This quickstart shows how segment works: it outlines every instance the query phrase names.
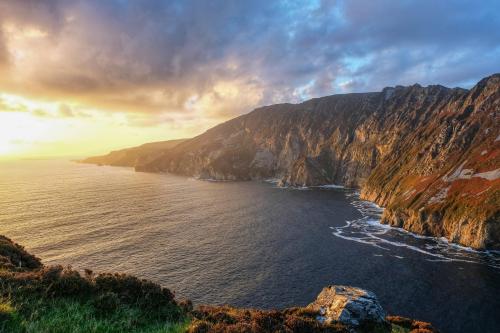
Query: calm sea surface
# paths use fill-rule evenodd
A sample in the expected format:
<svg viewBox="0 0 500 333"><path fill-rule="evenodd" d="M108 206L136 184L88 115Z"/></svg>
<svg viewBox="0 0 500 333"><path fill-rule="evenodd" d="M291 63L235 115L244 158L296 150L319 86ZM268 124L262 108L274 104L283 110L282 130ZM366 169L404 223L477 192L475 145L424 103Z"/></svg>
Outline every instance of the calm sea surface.
<svg viewBox="0 0 500 333"><path fill-rule="evenodd" d="M360 200L354 191L332 188L300 189L282 189L265 182L206 182L172 175L137 173L128 168L101 167L58 160L0 162L0 232L22 244L49 264L69 264L78 269L91 268L95 271L121 271L151 279L174 290L178 298L189 298L196 303L209 303L268 308L308 304L328 284L346 284L369 289L376 293L387 312L432 322L444 332L500 332L500 256L496 253L474 252L436 239L417 237L399 230L382 226L376 222L381 209Z"/></svg>

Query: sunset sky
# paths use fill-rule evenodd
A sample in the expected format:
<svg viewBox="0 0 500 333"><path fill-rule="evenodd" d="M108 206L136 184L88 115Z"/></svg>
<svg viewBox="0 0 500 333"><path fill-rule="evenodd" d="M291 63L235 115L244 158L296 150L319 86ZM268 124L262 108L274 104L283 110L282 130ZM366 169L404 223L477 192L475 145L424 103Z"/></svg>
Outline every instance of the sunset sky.
<svg viewBox="0 0 500 333"><path fill-rule="evenodd" d="M414 83L469 87L483 77L500 71L500 1L259 1L69 1L4 1L0 1L0 159L49 156L83 156L153 141L194 136L219 123L249 111L258 106L282 102L296 102L319 96L348 92L377 91L386 86Z"/></svg>

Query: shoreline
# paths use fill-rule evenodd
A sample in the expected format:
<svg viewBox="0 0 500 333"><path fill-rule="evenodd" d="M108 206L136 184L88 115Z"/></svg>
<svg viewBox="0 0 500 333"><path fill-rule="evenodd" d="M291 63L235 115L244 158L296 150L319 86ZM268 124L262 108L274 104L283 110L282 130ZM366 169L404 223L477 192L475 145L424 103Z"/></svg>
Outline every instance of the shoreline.
<svg viewBox="0 0 500 333"><path fill-rule="evenodd" d="M143 172L155 174L171 175L184 177L188 177L188 180L202 181L216 183L247 182L258 182L270 184L279 189L299 190L299 191L319 189L328 190L337 190L354 191L358 199L359 200L374 205L375 208L385 210L385 208L372 201L365 199L361 199L360 194L361 188L349 187L336 184L326 184L306 186L280 185L281 179L279 178L268 178L244 180L219 179L203 178L193 176L189 176L167 172L136 171L134 167L110 165L104 164L99 164L81 161L69 161L72 162L97 166L104 166L126 168L133 168L135 172ZM395 230L406 233L416 238L431 240L439 240L447 244L447 245L455 247L461 250L481 254L491 254L500 255L500 250L486 249L477 249L448 240L446 237L430 236L422 235L403 228L384 223L381 223L381 219L379 217L379 226L386 226Z"/></svg>

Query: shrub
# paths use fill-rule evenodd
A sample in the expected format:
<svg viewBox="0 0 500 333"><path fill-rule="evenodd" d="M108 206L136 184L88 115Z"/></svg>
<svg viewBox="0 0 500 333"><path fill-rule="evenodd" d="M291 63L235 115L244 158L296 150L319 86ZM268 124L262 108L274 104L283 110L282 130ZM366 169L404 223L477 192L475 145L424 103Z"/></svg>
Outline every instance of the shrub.
<svg viewBox="0 0 500 333"><path fill-rule="evenodd" d="M39 258L36 257L27 252L22 246L14 242L8 238L0 235L0 268L5 268L5 269L22 271L38 269L42 267L42 264Z"/></svg>
<svg viewBox="0 0 500 333"><path fill-rule="evenodd" d="M405 329L411 333L435 333L440 332L432 327L430 323L420 321L398 316L387 316L386 319L390 324L396 325Z"/></svg>
<svg viewBox="0 0 500 333"><path fill-rule="evenodd" d="M189 312L193 311L193 305L192 301L187 299L188 300L183 300L178 303L178 304L185 313L189 313Z"/></svg>
<svg viewBox="0 0 500 333"><path fill-rule="evenodd" d="M78 271L73 270L69 267L64 268L61 266L51 266L43 269L41 272L41 280L46 288L45 292L47 296L57 297L58 296L76 296L88 294L92 289L92 285L90 281L80 275Z"/></svg>
<svg viewBox="0 0 500 333"><path fill-rule="evenodd" d="M11 302L4 301L0 301L0 324L1 324L11 319L14 312L14 309L10 303Z"/></svg>
<svg viewBox="0 0 500 333"><path fill-rule="evenodd" d="M319 311L311 309L311 308L298 307L294 307L292 308L288 308L282 311L286 315L293 315L297 316L313 318L316 319L316 317L320 315Z"/></svg>
<svg viewBox="0 0 500 333"><path fill-rule="evenodd" d="M120 300L128 304L133 304L138 305L147 309L163 309L163 312L167 311L171 311L175 308L178 308L174 299L174 295L170 290L150 281L142 280L132 276L124 274L114 274L104 273L96 276L93 281L97 293L107 293L111 292L117 295Z"/></svg>
<svg viewBox="0 0 500 333"><path fill-rule="evenodd" d="M193 322L192 322L189 328L188 329L187 333L209 333L212 327L212 325L206 321L201 320L197 320Z"/></svg>
<svg viewBox="0 0 500 333"><path fill-rule="evenodd" d="M347 333L348 331L344 325L336 323L332 324L322 324L315 320L315 316L317 312L306 309L296 308L289 309L282 311L269 311L242 309L232 308L228 306L200 306L191 313L196 320L192 325L190 332L231 333L339 333Z"/></svg>
<svg viewBox="0 0 500 333"><path fill-rule="evenodd" d="M108 315L116 311L120 305L120 301L118 297L114 292L108 292L100 295L91 302L91 304L95 310L96 314L101 315Z"/></svg>
<svg viewBox="0 0 500 333"><path fill-rule="evenodd" d="M386 319L389 322L402 327L405 328L410 329L412 325L413 320L404 317L396 316L387 316Z"/></svg>
<svg viewBox="0 0 500 333"><path fill-rule="evenodd" d="M320 327L319 326L317 322L313 319L309 318L305 318L293 316L291 316L286 319L285 325L292 331L290 332L299 333L311 333L318 332Z"/></svg>
<svg viewBox="0 0 500 333"><path fill-rule="evenodd" d="M276 311L266 312L257 311L252 318L252 323L253 327L257 328L261 331L269 332L273 332L282 325L283 317L280 312Z"/></svg>

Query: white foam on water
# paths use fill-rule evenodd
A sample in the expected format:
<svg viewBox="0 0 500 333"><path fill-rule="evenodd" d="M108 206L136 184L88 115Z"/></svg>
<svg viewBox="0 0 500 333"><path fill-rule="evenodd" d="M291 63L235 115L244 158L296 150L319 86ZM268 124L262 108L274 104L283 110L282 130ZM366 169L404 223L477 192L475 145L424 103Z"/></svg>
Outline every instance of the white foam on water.
<svg viewBox="0 0 500 333"><path fill-rule="evenodd" d="M194 176L196 177L189 177L188 180L191 181L196 181L211 182L215 182L217 183L222 182L220 183L227 182L235 182L236 180L225 179L207 178L198 177Z"/></svg>
<svg viewBox="0 0 500 333"><path fill-rule="evenodd" d="M279 181L275 182L274 180L264 180L264 181L273 185L273 189L274 188L286 190L311 190L312 188L313 187L303 186L285 185L279 185Z"/></svg>
<svg viewBox="0 0 500 333"><path fill-rule="evenodd" d="M262 180L264 181L264 182L276 185L279 184L280 180L279 178L270 178Z"/></svg>
<svg viewBox="0 0 500 333"><path fill-rule="evenodd" d="M341 185L331 184L324 184L326 185L310 186L312 187L326 189L345 189L345 187Z"/></svg>
<svg viewBox="0 0 500 333"><path fill-rule="evenodd" d="M349 188L341 185L333 184L316 185L312 186L308 186L302 185L303 186L293 185L277 185L280 183L280 179L272 178L268 179L264 179L263 181L267 183L273 184L277 188L286 189L301 190L322 189L343 190L353 190Z"/></svg>
<svg viewBox="0 0 500 333"><path fill-rule="evenodd" d="M338 227L330 227L333 235L339 238L375 247L387 251L411 250L425 256L427 261L475 263L487 265L500 270L500 251L481 251L450 242L446 238L420 235L401 228L379 223L384 209L373 202L361 200L359 191L333 184L317 186L278 186L274 178L265 181L274 184L276 188L294 190L311 190L315 188L342 190L350 201L351 205L355 207L362 217L351 221L346 221L345 225ZM398 254L393 256L401 260L407 258Z"/></svg>
<svg viewBox="0 0 500 333"><path fill-rule="evenodd" d="M374 203L359 199L359 192L353 191L345 195L351 200L351 204L359 211L362 217L356 220L346 221L345 225L338 227L331 227L333 235L339 238L364 244L388 251L397 252L391 256L402 260L407 258L401 255L401 250L409 250L420 254L424 256L424 260L435 262L460 262L486 265L500 270L500 251L482 251L450 242L445 237L435 237L416 234L401 228L394 227L380 223L380 219L383 209ZM378 253L373 256L383 256Z"/></svg>

